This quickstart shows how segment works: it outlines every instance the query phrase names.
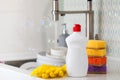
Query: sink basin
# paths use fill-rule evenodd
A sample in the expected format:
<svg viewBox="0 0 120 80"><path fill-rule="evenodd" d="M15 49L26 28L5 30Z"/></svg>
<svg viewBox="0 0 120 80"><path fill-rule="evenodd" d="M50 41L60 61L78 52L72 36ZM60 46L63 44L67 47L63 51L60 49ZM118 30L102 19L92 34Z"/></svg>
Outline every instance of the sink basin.
<svg viewBox="0 0 120 80"><path fill-rule="evenodd" d="M29 72L25 71L27 70L22 70L22 69L10 66L2 64L0 64L0 79L3 80L41 80L30 76L29 77Z"/></svg>
<svg viewBox="0 0 120 80"><path fill-rule="evenodd" d="M11 70L3 68L0 68L0 76L1 80L20 80L18 79L25 80L33 80L29 75L22 73Z"/></svg>

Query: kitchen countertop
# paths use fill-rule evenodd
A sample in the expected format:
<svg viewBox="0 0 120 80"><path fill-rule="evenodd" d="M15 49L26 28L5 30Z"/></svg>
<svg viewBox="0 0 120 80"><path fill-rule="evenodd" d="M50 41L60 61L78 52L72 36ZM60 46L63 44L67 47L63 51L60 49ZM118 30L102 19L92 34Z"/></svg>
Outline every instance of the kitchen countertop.
<svg viewBox="0 0 120 80"><path fill-rule="evenodd" d="M45 79L41 79L30 77L29 74L30 72L26 70L22 70L22 69L7 65L3 64L0 64L0 79L3 80L43 80ZM62 78L52 79L50 80L120 80L120 78L119 73L117 73L113 72L115 73L110 72L112 73L108 72L107 74L89 74L85 77L79 78L66 77Z"/></svg>

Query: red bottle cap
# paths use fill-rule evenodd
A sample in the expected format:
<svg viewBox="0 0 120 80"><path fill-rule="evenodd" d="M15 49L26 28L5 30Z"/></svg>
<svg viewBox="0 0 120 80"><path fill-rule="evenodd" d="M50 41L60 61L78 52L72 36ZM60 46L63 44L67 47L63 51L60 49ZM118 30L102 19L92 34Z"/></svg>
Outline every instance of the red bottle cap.
<svg viewBox="0 0 120 80"><path fill-rule="evenodd" d="M73 32L81 32L81 25L79 24L75 24L75 26L73 28Z"/></svg>

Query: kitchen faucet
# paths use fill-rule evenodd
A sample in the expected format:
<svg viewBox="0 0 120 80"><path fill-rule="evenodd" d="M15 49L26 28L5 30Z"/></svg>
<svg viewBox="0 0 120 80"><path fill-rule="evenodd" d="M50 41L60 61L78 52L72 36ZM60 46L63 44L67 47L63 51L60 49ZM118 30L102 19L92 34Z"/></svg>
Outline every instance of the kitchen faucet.
<svg viewBox="0 0 120 80"><path fill-rule="evenodd" d="M59 19L59 15L64 16L66 14L85 14L86 16L86 37L89 39L94 39L94 11L92 9L92 0L87 0L87 10L77 11L60 11L59 8L59 0L53 0L52 3L52 9L53 19L54 21L58 21Z"/></svg>

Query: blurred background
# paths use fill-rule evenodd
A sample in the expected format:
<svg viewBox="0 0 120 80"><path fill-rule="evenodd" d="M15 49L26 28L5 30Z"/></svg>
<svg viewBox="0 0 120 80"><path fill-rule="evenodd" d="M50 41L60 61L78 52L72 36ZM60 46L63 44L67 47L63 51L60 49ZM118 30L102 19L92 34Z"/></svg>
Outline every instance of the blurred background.
<svg viewBox="0 0 120 80"><path fill-rule="evenodd" d="M25 62L30 60L35 61L36 56L34 55L39 52L48 50L52 47L54 46L55 26L53 21L51 17L51 9L52 1L48 0L0 0L0 61L3 62L10 64L14 64L16 62L8 62L11 61L18 61L17 64L18 65L19 60L24 61L26 61ZM118 0L93 0L93 4L94 16L94 24L95 30L94 28L95 34L99 34L100 39L105 40L107 43L107 56L112 57L110 58L119 61L120 55L120 28L120 9L119 4L120 6L120 1ZM71 34L72 32L72 28L75 23L80 23L85 35L85 15L83 14L70 15L60 16L60 21L57 27L58 29L58 36L62 31L61 23L66 23L67 29L68 29L68 33ZM87 0L60 0L60 10L86 10L87 8ZM110 62L114 65L114 61ZM44 8L43 5L47 5Z"/></svg>

